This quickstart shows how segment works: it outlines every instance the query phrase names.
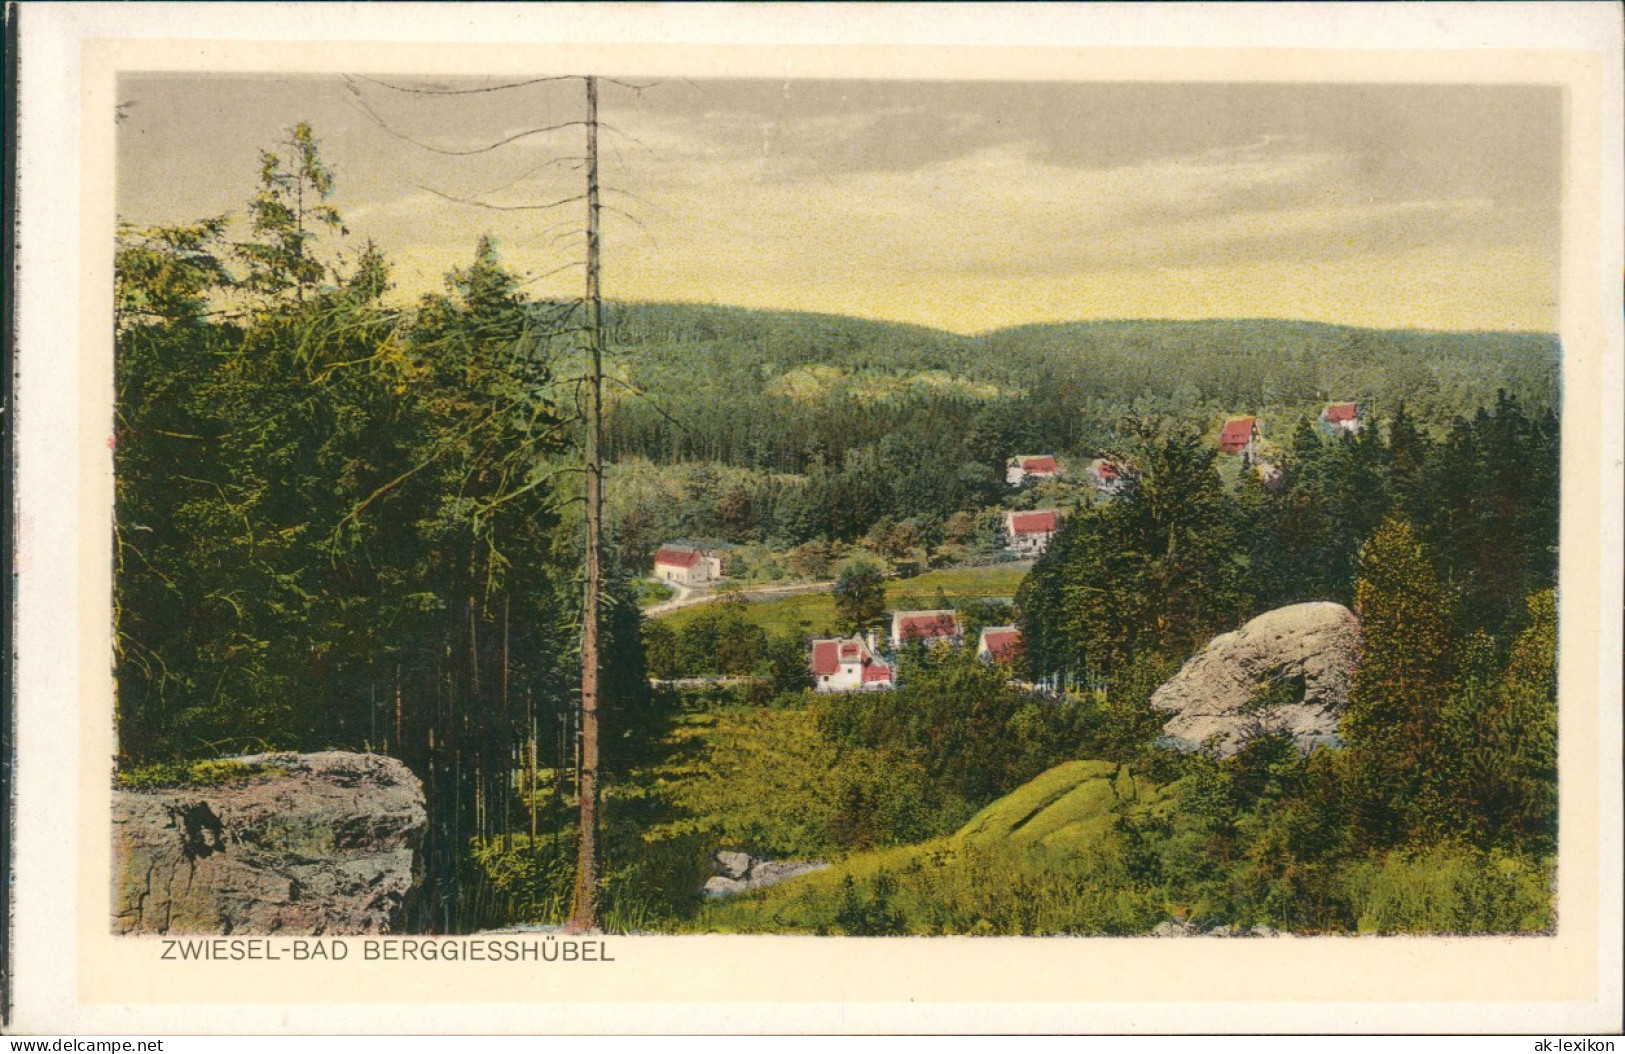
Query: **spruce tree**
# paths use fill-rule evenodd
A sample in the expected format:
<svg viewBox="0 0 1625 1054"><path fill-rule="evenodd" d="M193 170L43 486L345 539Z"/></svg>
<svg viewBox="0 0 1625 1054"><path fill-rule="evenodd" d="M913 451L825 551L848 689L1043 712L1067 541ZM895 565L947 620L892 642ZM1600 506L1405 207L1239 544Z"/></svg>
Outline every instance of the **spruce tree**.
<svg viewBox="0 0 1625 1054"><path fill-rule="evenodd" d="M1361 552L1354 604L1363 632L1362 648L1341 729L1350 751L1357 826L1368 845L1383 846L1396 844L1415 831L1427 806L1428 772L1437 760L1442 716L1452 689L1452 642L1449 600L1437 577L1430 554L1403 516L1388 517Z"/></svg>

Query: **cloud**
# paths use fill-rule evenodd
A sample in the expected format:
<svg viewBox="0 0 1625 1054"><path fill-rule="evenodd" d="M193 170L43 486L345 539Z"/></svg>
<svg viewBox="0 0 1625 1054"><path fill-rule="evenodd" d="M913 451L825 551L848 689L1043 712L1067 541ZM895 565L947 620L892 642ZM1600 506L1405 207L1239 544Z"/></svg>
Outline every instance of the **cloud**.
<svg viewBox="0 0 1625 1054"><path fill-rule="evenodd" d="M1039 318L1264 314L1335 321L1424 319L1441 326L1551 326L1556 263L1560 101L1551 90L1410 87L715 81L604 97L603 174L606 292L621 298L678 298L867 314L969 330ZM580 203L545 211L490 211L454 204L417 188L511 205L548 203L580 194L579 140L568 130L466 158L433 155L387 135L355 110L350 93L334 78L213 81L201 92L195 77L131 82L139 107L120 130L120 209L134 222L180 222L241 205L253 192L256 150L294 116L313 120L340 185L335 201L358 237L374 237L394 260L402 298L439 287L445 270L468 262L479 233L494 233L511 268L538 277L579 256ZM537 91L517 111L495 95L426 103L376 90L367 96L383 115L442 147L472 148L535 126L580 118L580 90ZM566 272L529 288L572 296L580 275Z"/></svg>

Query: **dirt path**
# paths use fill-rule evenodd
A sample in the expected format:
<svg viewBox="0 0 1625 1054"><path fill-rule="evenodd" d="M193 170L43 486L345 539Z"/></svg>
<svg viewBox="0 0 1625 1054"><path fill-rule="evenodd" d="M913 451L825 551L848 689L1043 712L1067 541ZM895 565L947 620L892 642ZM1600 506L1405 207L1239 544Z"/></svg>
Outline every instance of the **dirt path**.
<svg viewBox="0 0 1625 1054"><path fill-rule="evenodd" d="M760 602L797 594L827 592L833 588L833 580L777 586L756 586L728 592L700 591L678 586L679 595L672 599L643 609L643 615L647 618L655 618L683 608L713 601L726 597L737 597L748 602Z"/></svg>

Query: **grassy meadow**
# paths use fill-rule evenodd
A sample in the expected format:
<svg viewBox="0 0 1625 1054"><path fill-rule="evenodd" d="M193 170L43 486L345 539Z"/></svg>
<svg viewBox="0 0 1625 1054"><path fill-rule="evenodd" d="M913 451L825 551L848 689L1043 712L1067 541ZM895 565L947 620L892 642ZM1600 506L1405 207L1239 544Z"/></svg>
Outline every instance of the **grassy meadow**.
<svg viewBox="0 0 1625 1054"><path fill-rule="evenodd" d="M911 578L886 581L886 611L950 607L969 599L1011 599L1030 566L1026 561L979 567L965 567L936 570ZM792 595L748 603L742 611L746 621L771 633L797 633L823 637L835 632L836 615L832 596L827 592ZM707 607L702 603L661 615L660 621L679 631Z"/></svg>

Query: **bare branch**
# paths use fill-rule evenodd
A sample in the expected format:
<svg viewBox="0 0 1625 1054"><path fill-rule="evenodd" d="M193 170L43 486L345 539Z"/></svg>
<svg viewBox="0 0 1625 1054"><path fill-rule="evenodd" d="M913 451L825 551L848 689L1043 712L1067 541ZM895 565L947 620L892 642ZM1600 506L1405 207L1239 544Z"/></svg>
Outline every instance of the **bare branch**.
<svg viewBox="0 0 1625 1054"><path fill-rule="evenodd" d="M393 85L377 79L361 75L354 75L359 79L386 89L402 93L451 96L498 92L544 83L550 83L581 79L578 75L555 76L535 78L504 84L478 88L464 89L449 89L415 88Z"/></svg>
<svg viewBox="0 0 1625 1054"><path fill-rule="evenodd" d="M571 269L584 266L583 261L572 261L548 271L528 278L518 283L518 288L526 286Z"/></svg>
<svg viewBox="0 0 1625 1054"><path fill-rule="evenodd" d="M686 425L640 389L607 373L603 379L619 386L641 400L667 421L673 425L686 437L692 436Z"/></svg>
<svg viewBox="0 0 1625 1054"><path fill-rule="evenodd" d="M393 127L372 109L351 77L346 76L347 86L365 116L390 136L425 150L445 156L468 156L490 152L519 140L568 128L583 126L587 123L581 119L543 127L528 129L484 146L465 150L454 150L435 146L402 133Z"/></svg>
<svg viewBox="0 0 1625 1054"><path fill-rule="evenodd" d="M567 162L573 163L573 168L578 170L585 164L584 159L575 157L558 157L529 168L503 185L481 192L478 197L488 197L512 187L522 180L548 167Z"/></svg>
<svg viewBox="0 0 1625 1054"><path fill-rule="evenodd" d="M634 136L611 125L601 122L599 122L599 128L609 131L645 149L652 149L646 143Z"/></svg>
<svg viewBox="0 0 1625 1054"><path fill-rule="evenodd" d="M577 195L546 204L528 205L500 205L476 200L457 197L434 189L430 187L413 184L415 188L452 202L473 207L478 207L498 211L537 211L555 208L584 200L584 195Z"/></svg>
<svg viewBox="0 0 1625 1054"><path fill-rule="evenodd" d="M601 188L607 192L625 197L651 207L667 215L671 215L670 211L657 202L627 190L606 185Z"/></svg>

